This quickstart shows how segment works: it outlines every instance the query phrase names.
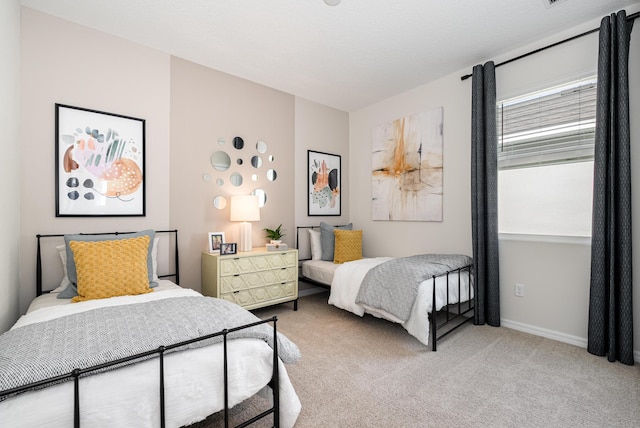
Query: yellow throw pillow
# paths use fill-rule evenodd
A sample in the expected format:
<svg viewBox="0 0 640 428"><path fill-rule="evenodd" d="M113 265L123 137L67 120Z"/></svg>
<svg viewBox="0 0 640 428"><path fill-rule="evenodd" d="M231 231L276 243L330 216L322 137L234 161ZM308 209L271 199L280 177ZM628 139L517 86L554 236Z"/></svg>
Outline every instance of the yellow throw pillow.
<svg viewBox="0 0 640 428"><path fill-rule="evenodd" d="M362 230L346 230L334 229L335 240L334 263L339 264L350 261L362 259Z"/></svg>
<svg viewBox="0 0 640 428"><path fill-rule="evenodd" d="M69 245L72 251L76 266L78 295L71 300L75 302L118 296L143 294L154 291L149 286L147 259L150 240L149 236L141 236L141 237L117 240L93 241L71 241Z"/></svg>

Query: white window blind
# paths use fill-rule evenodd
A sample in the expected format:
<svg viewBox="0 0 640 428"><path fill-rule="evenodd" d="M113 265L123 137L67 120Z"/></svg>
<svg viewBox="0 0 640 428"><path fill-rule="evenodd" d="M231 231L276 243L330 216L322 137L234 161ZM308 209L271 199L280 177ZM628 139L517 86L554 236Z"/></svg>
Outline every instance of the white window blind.
<svg viewBox="0 0 640 428"><path fill-rule="evenodd" d="M593 159L595 132L596 98L596 76L540 91L497 103L498 155L498 169L506 169L585 161Z"/></svg>

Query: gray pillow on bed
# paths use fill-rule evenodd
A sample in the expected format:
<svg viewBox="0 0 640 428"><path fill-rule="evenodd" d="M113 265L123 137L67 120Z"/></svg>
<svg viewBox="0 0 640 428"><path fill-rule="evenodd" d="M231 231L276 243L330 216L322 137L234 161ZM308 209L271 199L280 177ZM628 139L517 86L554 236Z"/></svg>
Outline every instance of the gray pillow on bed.
<svg viewBox="0 0 640 428"><path fill-rule="evenodd" d="M134 233L120 234L93 235L71 234L64 236L67 259L67 274L71 284L63 291L58 294L57 298L62 299L69 299L78 295L77 290L77 275L75 262L73 257L73 253L69 245L70 241L79 241L90 242L123 239L134 238L142 236L149 236L150 241L147 258L147 264L149 283L149 287L155 287L159 284L153 280L153 260L152 253L155 234L154 230L150 229Z"/></svg>
<svg viewBox="0 0 640 428"><path fill-rule="evenodd" d="M320 225L321 238L322 256L322 260L327 261L334 261L335 240L334 229L351 230L353 226L352 223L342 226L333 226L323 222L321 222Z"/></svg>

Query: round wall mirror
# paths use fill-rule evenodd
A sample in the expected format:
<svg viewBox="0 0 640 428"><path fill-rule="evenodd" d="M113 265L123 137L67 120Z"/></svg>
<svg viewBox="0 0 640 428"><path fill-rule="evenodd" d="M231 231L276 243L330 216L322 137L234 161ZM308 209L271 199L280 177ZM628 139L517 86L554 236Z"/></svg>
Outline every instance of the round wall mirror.
<svg viewBox="0 0 640 428"><path fill-rule="evenodd" d="M253 181L257 181L258 179L258 175L256 174L252 174L251 176L251 180Z"/></svg>
<svg viewBox="0 0 640 428"><path fill-rule="evenodd" d="M226 208L227 204L227 201L225 197L223 196L215 196L213 200L213 206L218 209L222 210L222 209Z"/></svg>
<svg viewBox="0 0 640 428"><path fill-rule="evenodd" d="M241 186L243 181L242 175L237 172L232 173L230 179L232 185L235 186Z"/></svg>
<svg viewBox="0 0 640 428"><path fill-rule="evenodd" d="M273 155L269 155L268 158L269 161L272 162L276 159L274 157Z"/></svg>
<svg viewBox="0 0 640 428"><path fill-rule="evenodd" d="M223 186L224 184L224 180L222 178L218 178L216 181L216 184L219 186Z"/></svg>
<svg viewBox="0 0 640 428"><path fill-rule="evenodd" d="M217 139L219 145L224 145L225 143L225 139L221 137L222 138L218 138L218 141Z"/></svg>
<svg viewBox="0 0 640 428"><path fill-rule="evenodd" d="M212 165L216 170L221 171L226 171L230 166L231 161L229 156L226 152L222 151L215 151L211 156L210 160Z"/></svg>
<svg viewBox="0 0 640 428"><path fill-rule="evenodd" d="M211 178L209 174L205 173L202 177L203 181L208 182L209 182Z"/></svg>
<svg viewBox="0 0 640 428"><path fill-rule="evenodd" d="M259 168L262 164L262 160L260 156L253 156L251 159L251 163L254 168Z"/></svg>
<svg viewBox="0 0 640 428"><path fill-rule="evenodd" d="M240 158L237 159L237 164L240 165L244 164L243 163L243 160Z"/></svg>
<svg viewBox="0 0 640 428"><path fill-rule="evenodd" d="M256 143L256 149L259 153L264 154L267 150L267 144L263 141L261 140Z"/></svg>
<svg viewBox="0 0 640 428"><path fill-rule="evenodd" d="M275 181L277 177L277 174L275 170L273 169L269 169L267 172L267 179L270 181Z"/></svg>
<svg viewBox="0 0 640 428"><path fill-rule="evenodd" d="M265 193L263 189L261 189L257 188L252 191L251 194L258 197L259 207L261 208L265 206L267 199L266 193Z"/></svg>
<svg viewBox="0 0 640 428"><path fill-rule="evenodd" d="M235 149L239 150L243 149L244 145L244 141L242 137L236 136L233 140L233 145Z"/></svg>

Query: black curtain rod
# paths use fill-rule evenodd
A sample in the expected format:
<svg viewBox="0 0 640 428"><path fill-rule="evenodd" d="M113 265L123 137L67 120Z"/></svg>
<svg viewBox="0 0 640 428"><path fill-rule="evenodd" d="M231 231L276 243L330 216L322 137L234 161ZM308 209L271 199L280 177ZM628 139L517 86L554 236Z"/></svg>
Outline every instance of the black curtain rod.
<svg viewBox="0 0 640 428"><path fill-rule="evenodd" d="M571 37L526 53L511 59L505 61L495 65L495 69L496 68L529 56L559 45L582 37L593 33L599 31L599 27L594 29L593 29ZM627 19L628 21L632 21L640 16L640 12L637 12L628 16ZM461 76L461 80L465 80L473 76L471 74L466 74L468 75Z"/></svg>

